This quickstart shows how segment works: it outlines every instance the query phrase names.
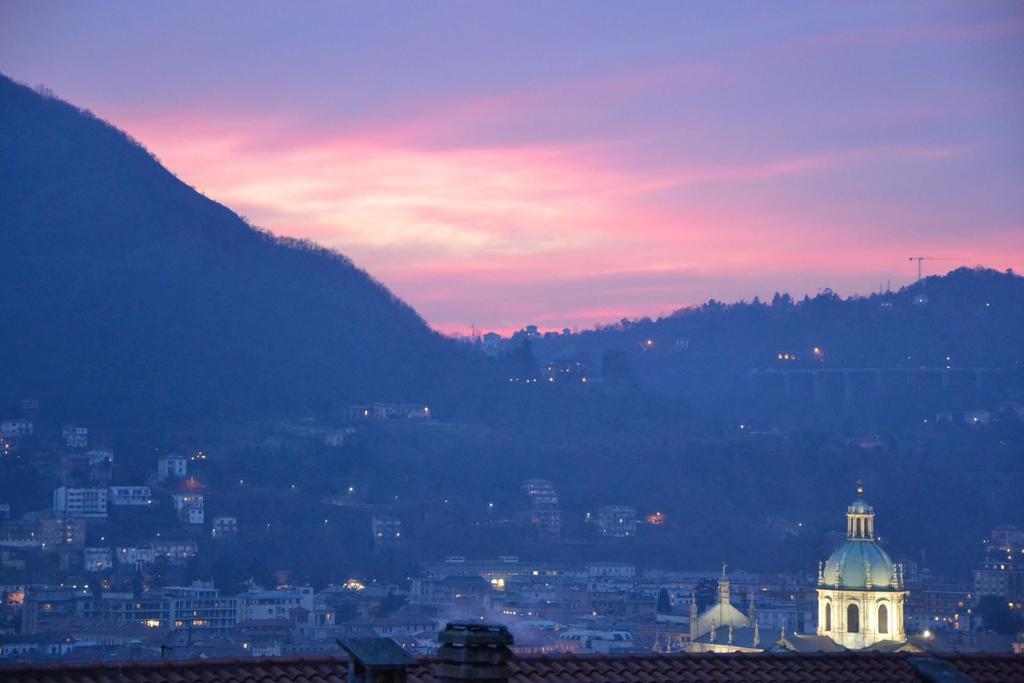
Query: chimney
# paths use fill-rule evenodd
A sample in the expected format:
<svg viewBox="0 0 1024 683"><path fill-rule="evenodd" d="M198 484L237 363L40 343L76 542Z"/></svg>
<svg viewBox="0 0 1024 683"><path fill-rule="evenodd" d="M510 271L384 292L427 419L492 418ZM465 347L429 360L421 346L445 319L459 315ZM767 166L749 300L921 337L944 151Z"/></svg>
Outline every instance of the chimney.
<svg viewBox="0 0 1024 683"><path fill-rule="evenodd" d="M335 641L348 654L348 683L407 683L408 669L415 660L393 640L384 638L350 638Z"/></svg>
<svg viewBox="0 0 1024 683"><path fill-rule="evenodd" d="M438 637L441 644L438 653L437 675L440 683L453 683L471 681L475 683L507 683L510 675L509 662L513 654L509 648L514 639L505 626L473 622L463 623L448 623Z"/></svg>

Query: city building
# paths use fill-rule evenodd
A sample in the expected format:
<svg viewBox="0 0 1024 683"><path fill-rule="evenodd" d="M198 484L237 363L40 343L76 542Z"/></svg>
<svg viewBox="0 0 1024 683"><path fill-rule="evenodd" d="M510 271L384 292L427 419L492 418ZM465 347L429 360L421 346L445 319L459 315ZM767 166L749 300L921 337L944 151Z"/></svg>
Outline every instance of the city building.
<svg viewBox="0 0 1024 683"><path fill-rule="evenodd" d="M615 505L600 507L597 516L599 533L607 538L627 538L635 536L637 525L637 513L633 507Z"/></svg>
<svg viewBox="0 0 1024 683"><path fill-rule="evenodd" d="M344 446L347 435L344 430L333 430L326 433L323 438L324 444L331 448L340 448Z"/></svg>
<svg viewBox="0 0 1024 683"><path fill-rule="evenodd" d="M104 488L76 488L61 486L54 490L52 510L55 514L76 517L107 518L108 489Z"/></svg>
<svg viewBox="0 0 1024 683"><path fill-rule="evenodd" d="M292 610L299 608L312 612L314 608L314 592L312 587L308 586L288 587L275 590L254 589L237 596L238 606L238 617L241 622L283 619L289 618Z"/></svg>
<svg viewBox="0 0 1024 683"><path fill-rule="evenodd" d="M151 543L154 561L164 560L173 565L182 565L196 557L198 550L197 544L193 541L160 540L156 540Z"/></svg>
<svg viewBox="0 0 1024 683"><path fill-rule="evenodd" d="M184 479L187 473L187 460L181 455L176 453L172 453L158 459L157 466L157 477L159 481L164 481L168 479Z"/></svg>
<svg viewBox="0 0 1024 683"><path fill-rule="evenodd" d="M912 632L934 631L940 629L964 630L970 628L971 612L974 596L969 585L955 581L930 578L912 585L912 590L908 596L904 608L905 629Z"/></svg>
<svg viewBox="0 0 1024 683"><path fill-rule="evenodd" d="M377 550L397 545L401 539L401 521L399 517L392 515L374 515L371 520L371 527L374 545Z"/></svg>
<svg viewBox="0 0 1024 683"><path fill-rule="evenodd" d="M1024 530L1018 527L1011 525L1002 525L993 529L990 533L987 545L991 548L993 548L1000 552L1024 554Z"/></svg>
<svg viewBox="0 0 1024 683"><path fill-rule="evenodd" d="M166 587L161 590L162 605L165 622L161 626L168 628L196 630L211 632L227 633L239 623L239 612L237 599L220 595L219 591L210 584L197 581L189 586Z"/></svg>
<svg viewBox="0 0 1024 683"><path fill-rule="evenodd" d="M203 524L205 519L205 507L203 491L207 488L193 476L180 483L177 493L172 494L172 502L180 522L184 524Z"/></svg>
<svg viewBox="0 0 1024 683"><path fill-rule="evenodd" d="M963 418L964 422L969 425L986 425L990 423L991 419L991 415L989 411L984 409L973 409L965 412Z"/></svg>
<svg viewBox="0 0 1024 683"><path fill-rule="evenodd" d="M232 516L222 516L213 517L211 524L211 538L216 539L225 539L237 537L237 518Z"/></svg>
<svg viewBox="0 0 1024 683"><path fill-rule="evenodd" d="M493 332L488 332L481 336L481 349L486 353L490 355L496 355L498 352L503 339L500 334Z"/></svg>
<svg viewBox="0 0 1024 683"><path fill-rule="evenodd" d="M373 412L369 405L348 405L341 408L339 412L342 418L351 422L368 420L372 418Z"/></svg>
<svg viewBox="0 0 1024 683"><path fill-rule="evenodd" d="M604 563L594 563L587 565L586 569L588 578L591 582L600 581L606 581L610 580L615 581L633 582L636 578L636 569L635 565L612 562L606 562Z"/></svg>
<svg viewBox="0 0 1024 683"><path fill-rule="evenodd" d="M105 465L112 465L114 461L114 454L112 450L105 448L101 448L88 451L84 454L86 461L90 466Z"/></svg>
<svg viewBox="0 0 1024 683"><path fill-rule="evenodd" d="M973 574L975 596L979 599L986 596L997 596L1006 600L1009 605L1020 613L1021 605L1024 600L1024 565L1020 561L1018 554L1010 554L1001 556L990 552L985 557L975 568Z"/></svg>
<svg viewBox="0 0 1024 683"><path fill-rule="evenodd" d="M26 590L23 599L21 633L26 634L67 631L69 625L77 616L76 603L79 595L75 590L47 587L31 587Z"/></svg>
<svg viewBox="0 0 1024 683"><path fill-rule="evenodd" d="M533 529L540 538L558 538L560 534L561 521L558 495L551 481L539 479L532 479L521 482L521 491L527 496L528 508L525 514L525 523Z"/></svg>
<svg viewBox="0 0 1024 683"><path fill-rule="evenodd" d="M84 548L86 540L86 520L81 517L51 516L40 519L40 530L39 537L42 549L46 551L65 549L79 549Z"/></svg>
<svg viewBox="0 0 1024 683"><path fill-rule="evenodd" d="M86 448L88 445L88 428L83 426L67 424L62 428L62 436L68 448Z"/></svg>
<svg viewBox="0 0 1024 683"><path fill-rule="evenodd" d="M83 554L83 566L86 571L93 572L100 572L112 569L114 564L113 551L109 548L97 548L85 548Z"/></svg>
<svg viewBox="0 0 1024 683"><path fill-rule="evenodd" d="M147 506L153 503L151 488L148 486L113 486L109 488L109 503L114 506Z"/></svg>
<svg viewBox="0 0 1024 683"><path fill-rule="evenodd" d="M174 508L178 516L179 521L185 524L203 524L205 515L204 510L204 497L201 493L187 492L173 494L172 497Z"/></svg>
<svg viewBox="0 0 1024 683"><path fill-rule="evenodd" d="M115 557L118 563L138 569L145 565L153 564L155 561L155 552L153 546L144 546L140 547L117 547Z"/></svg>
<svg viewBox="0 0 1024 683"><path fill-rule="evenodd" d="M863 649L884 641L905 642L904 605L908 592L904 589L902 566L894 564L887 553L875 541L874 509L863 499L863 487L858 484L857 497L847 508L847 541L819 568L818 585L818 636L825 636L844 648Z"/></svg>
<svg viewBox="0 0 1024 683"><path fill-rule="evenodd" d="M34 425L33 421L26 418L9 418L0 420L0 437L11 439L15 439L28 437L34 435Z"/></svg>
<svg viewBox="0 0 1024 683"><path fill-rule="evenodd" d="M403 404L381 403L374 403L372 407L373 418L377 420L400 419L426 419L430 417L430 408L422 404Z"/></svg>
<svg viewBox="0 0 1024 683"><path fill-rule="evenodd" d="M35 418L39 416L41 408L39 400L32 398L25 398L20 401L22 415L28 418Z"/></svg>

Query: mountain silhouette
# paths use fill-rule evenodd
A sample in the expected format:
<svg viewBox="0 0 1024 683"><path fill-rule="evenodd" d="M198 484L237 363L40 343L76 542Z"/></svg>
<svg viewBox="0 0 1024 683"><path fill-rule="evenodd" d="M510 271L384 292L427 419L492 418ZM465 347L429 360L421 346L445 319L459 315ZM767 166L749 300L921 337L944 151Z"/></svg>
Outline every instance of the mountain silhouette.
<svg viewBox="0 0 1024 683"><path fill-rule="evenodd" d="M417 313L342 255L307 242L271 236L178 179L130 136L81 109L0 75L0 366L0 409L27 395L41 400L58 415L74 415L84 419L151 417L166 420L323 408L352 401L423 399L440 374L439 365L455 345L432 331Z"/></svg>

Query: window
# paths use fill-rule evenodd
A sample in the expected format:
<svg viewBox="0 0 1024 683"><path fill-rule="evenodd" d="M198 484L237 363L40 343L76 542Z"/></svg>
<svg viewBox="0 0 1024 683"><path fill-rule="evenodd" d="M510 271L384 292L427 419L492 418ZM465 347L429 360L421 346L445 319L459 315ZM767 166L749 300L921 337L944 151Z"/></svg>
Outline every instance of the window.
<svg viewBox="0 0 1024 683"><path fill-rule="evenodd" d="M832 627L831 620L832 622L831 608L831 604L826 602L824 614L825 628L824 626L825 631L831 631Z"/></svg>
<svg viewBox="0 0 1024 683"><path fill-rule="evenodd" d="M889 634L888 621L888 610L886 604L881 604L878 608L878 632L880 633Z"/></svg>
<svg viewBox="0 0 1024 683"><path fill-rule="evenodd" d="M859 633L859 610L856 604L849 604L847 610L847 632L852 633Z"/></svg>

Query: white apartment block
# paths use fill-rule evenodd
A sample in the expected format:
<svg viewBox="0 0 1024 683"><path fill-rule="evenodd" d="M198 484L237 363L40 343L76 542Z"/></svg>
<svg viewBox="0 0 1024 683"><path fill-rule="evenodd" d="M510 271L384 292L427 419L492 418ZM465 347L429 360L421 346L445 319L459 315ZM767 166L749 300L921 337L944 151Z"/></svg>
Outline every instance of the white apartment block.
<svg viewBox="0 0 1024 683"><path fill-rule="evenodd" d="M289 618L289 614L292 609L301 608L312 611L314 607L314 588L307 586L274 590L252 590L238 596L239 610L239 620L244 621L252 621Z"/></svg>
<svg viewBox="0 0 1024 683"><path fill-rule="evenodd" d="M172 453L159 459L157 470L158 480L163 481L170 479L184 479L187 473L187 460L181 455Z"/></svg>
<svg viewBox="0 0 1024 683"><path fill-rule="evenodd" d="M151 489L149 486L114 486L109 488L109 504L116 506L144 506L151 505L153 501Z"/></svg>
<svg viewBox="0 0 1024 683"><path fill-rule="evenodd" d="M171 564L181 565L196 557L198 548L194 541L153 541L152 544L155 560L165 559Z"/></svg>
<svg viewBox="0 0 1024 683"><path fill-rule="evenodd" d="M74 488L63 486L54 490L53 497L53 510L55 514L77 517L106 518L107 514L108 492L106 488Z"/></svg>

